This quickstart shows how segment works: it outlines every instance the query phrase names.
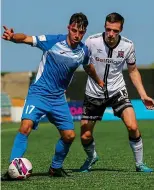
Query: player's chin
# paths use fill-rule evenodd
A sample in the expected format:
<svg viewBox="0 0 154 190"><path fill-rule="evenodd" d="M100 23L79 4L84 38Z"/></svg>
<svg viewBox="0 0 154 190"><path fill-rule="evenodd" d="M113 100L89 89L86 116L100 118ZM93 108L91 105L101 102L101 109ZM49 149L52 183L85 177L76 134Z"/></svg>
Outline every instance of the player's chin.
<svg viewBox="0 0 154 190"><path fill-rule="evenodd" d="M80 43L80 40L72 40L72 44L76 44Z"/></svg>
<svg viewBox="0 0 154 190"><path fill-rule="evenodd" d="M115 41L116 40L112 39L110 40L109 41L110 45L111 44L115 43Z"/></svg>

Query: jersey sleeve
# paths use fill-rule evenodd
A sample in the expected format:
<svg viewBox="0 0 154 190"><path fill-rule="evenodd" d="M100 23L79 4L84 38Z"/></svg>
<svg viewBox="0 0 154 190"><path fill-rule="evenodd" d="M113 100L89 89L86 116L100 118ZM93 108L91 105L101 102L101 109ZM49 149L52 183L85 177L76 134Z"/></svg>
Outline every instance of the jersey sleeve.
<svg viewBox="0 0 154 190"><path fill-rule="evenodd" d="M90 64L91 56L91 51L90 44L90 40L88 37L87 40L85 42L85 48L86 46L85 51L85 56L84 60L83 65L87 65Z"/></svg>
<svg viewBox="0 0 154 190"><path fill-rule="evenodd" d="M132 42L128 56L126 60L126 62L128 65L132 65L136 63L136 58L134 45Z"/></svg>
<svg viewBox="0 0 154 190"><path fill-rule="evenodd" d="M84 59L82 65L84 66L89 64L89 59L90 55L89 57L89 51L87 46L85 46L84 50L85 56L84 54Z"/></svg>
<svg viewBox="0 0 154 190"><path fill-rule="evenodd" d="M41 35L39 36L32 36L33 40L33 45L31 46L37 47L42 50L45 51L49 50L56 42L58 42L61 36L62 35Z"/></svg>

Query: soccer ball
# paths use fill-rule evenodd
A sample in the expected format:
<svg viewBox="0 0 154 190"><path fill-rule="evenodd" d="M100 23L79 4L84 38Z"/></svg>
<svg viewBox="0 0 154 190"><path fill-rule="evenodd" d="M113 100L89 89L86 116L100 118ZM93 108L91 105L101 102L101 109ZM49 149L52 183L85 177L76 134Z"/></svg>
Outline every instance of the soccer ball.
<svg viewBox="0 0 154 190"><path fill-rule="evenodd" d="M14 158L16 159L12 160L11 164L9 166L8 170L9 176L13 179L25 179L29 177L30 177L30 176L32 172L32 165L30 161L28 159L24 158Z"/></svg>

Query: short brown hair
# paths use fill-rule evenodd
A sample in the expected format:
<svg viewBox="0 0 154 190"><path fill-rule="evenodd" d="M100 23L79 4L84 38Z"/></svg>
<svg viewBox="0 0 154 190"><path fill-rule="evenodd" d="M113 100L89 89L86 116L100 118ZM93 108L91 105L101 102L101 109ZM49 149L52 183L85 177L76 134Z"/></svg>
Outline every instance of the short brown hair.
<svg viewBox="0 0 154 190"><path fill-rule="evenodd" d="M70 19L69 24L72 24L74 22L78 24L78 25L84 27L85 29L88 25L88 20L86 16L85 14L84 16L84 14L80 12L81 13L76 13L72 15Z"/></svg>
<svg viewBox="0 0 154 190"><path fill-rule="evenodd" d="M124 19L119 13L113 12L114 13L110 13L110 14L106 16L105 24L106 26L106 22L115 23L116 22L120 22L121 24L121 30L123 28L124 20Z"/></svg>

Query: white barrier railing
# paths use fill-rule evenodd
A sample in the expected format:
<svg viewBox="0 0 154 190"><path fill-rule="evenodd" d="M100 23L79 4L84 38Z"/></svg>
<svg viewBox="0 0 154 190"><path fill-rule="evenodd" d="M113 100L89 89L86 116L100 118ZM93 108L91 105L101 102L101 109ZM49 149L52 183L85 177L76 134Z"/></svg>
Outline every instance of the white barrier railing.
<svg viewBox="0 0 154 190"><path fill-rule="evenodd" d="M13 122L20 122L21 120L22 113L23 109L23 107L11 107L11 117Z"/></svg>

